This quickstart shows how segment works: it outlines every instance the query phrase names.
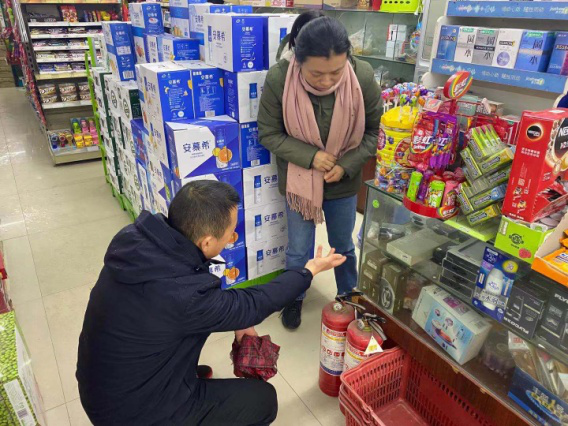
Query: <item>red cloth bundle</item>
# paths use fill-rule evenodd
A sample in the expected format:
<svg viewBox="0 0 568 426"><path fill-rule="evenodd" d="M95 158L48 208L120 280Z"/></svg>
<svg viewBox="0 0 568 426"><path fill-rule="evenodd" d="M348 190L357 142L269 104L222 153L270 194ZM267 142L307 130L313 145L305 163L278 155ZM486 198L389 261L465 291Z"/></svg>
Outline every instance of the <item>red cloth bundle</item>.
<svg viewBox="0 0 568 426"><path fill-rule="evenodd" d="M234 368L234 373L236 377L254 378L266 381L277 374L277 361L279 354L280 346L271 342L270 336L255 336L243 335L240 345L235 338L230 355Z"/></svg>

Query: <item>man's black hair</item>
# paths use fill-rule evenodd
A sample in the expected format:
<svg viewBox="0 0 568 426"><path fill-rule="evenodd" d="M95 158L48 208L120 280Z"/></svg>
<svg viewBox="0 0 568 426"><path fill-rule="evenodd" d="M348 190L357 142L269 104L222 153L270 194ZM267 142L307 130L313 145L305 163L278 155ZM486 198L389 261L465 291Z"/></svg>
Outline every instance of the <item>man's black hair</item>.
<svg viewBox="0 0 568 426"><path fill-rule="evenodd" d="M231 223L231 211L240 203L240 198L236 190L227 183L209 180L197 180L188 183L182 187L172 200L168 212L168 221L171 226L193 242L197 242L202 236L211 235L217 238L221 238Z"/></svg>
<svg viewBox="0 0 568 426"><path fill-rule="evenodd" d="M325 16L322 11L318 10L310 10L305 12L304 12L297 17L290 31L290 33L288 45L290 49L294 48L296 43L295 42L298 35L303 26L309 22L315 19Z"/></svg>
<svg viewBox="0 0 568 426"><path fill-rule="evenodd" d="M301 64L305 62L308 57L322 57L329 58L332 52L337 55L346 53L349 57L351 47L351 43L349 39L347 31L341 22L335 19L327 16L312 20L302 27L295 41L295 56L297 61Z"/></svg>

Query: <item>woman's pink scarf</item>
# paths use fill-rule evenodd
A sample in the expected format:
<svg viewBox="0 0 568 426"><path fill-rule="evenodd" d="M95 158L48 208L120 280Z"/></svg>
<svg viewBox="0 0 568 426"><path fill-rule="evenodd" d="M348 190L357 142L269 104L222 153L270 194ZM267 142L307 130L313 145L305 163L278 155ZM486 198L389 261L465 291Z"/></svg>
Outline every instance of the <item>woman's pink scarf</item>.
<svg viewBox="0 0 568 426"><path fill-rule="evenodd" d="M299 65L292 56L287 73L283 95L283 115L286 131L291 136L328 153L339 159L348 151L359 146L365 130L365 112L363 94L359 83L351 63L347 61L342 77L338 84L324 92L320 92L309 85L302 76ZM305 220L312 220L316 223L323 223L324 173L313 169L305 169L292 163L288 163L286 195L288 203L291 209L301 213ZM329 134L325 147L321 139L318 125L308 92L316 96L325 96L335 92L335 102Z"/></svg>

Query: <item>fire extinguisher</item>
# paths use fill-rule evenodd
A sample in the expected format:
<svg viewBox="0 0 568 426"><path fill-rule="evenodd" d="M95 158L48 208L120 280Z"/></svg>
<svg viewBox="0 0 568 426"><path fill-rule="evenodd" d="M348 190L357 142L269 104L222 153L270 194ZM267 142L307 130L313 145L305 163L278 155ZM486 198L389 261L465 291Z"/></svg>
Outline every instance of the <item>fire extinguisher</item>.
<svg viewBox="0 0 568 426"><path fill-rule="evenodd" d="M331 302L324 306L322 313L319 382L320 389L326 394L330 396L338 396L341 383L340 376L343 371L345 346L348 325L355 319L355 311L354 306L364 309L363 306L345 300L346 298L360 293L350 293L350 294L336 297L335 301Z"/></svg>
<svg viewBox="0 0 568 426"><path fill-rule="evenodd" d="M356 319L351 322L347 329L346 344L344 360L344 372L357 366L364 360L368 358L372 353L382 351L381 347L387 338L383 330L379 324L379 322L383 323L387 320L376 315L368 313L363 313L361 319Z"/></svg>

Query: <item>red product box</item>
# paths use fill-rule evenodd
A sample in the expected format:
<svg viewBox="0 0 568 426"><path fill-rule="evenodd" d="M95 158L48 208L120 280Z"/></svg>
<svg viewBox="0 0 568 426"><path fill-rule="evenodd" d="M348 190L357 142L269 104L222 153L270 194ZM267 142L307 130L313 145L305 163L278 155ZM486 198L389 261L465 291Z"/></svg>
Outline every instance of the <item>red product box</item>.
<svg viewBox="0 0 568 426"><path fill-rule="evenodd" d="M518 131L515 155L513 162L508 186L502 209L503 214L512 218L532 222L562 209L568 200L568 195L559 181L568 169L568 109L557 108L538 112L525 111L522 116Z"/></svg>

